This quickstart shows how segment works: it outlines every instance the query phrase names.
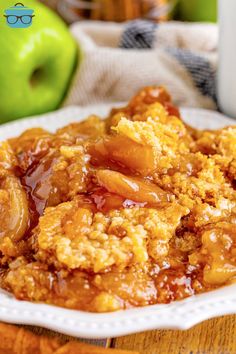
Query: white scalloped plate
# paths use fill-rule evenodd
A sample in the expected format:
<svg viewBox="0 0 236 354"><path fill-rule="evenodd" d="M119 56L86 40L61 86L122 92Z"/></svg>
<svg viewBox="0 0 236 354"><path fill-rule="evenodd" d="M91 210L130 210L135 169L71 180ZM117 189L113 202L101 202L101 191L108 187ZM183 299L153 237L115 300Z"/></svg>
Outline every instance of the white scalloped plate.
<svg viewBox="0 0 236 354"><path fill-rule="evenodd" d="M70 335L79 337L96 338L115 337L141 331L156 329L178 329L182 330L187 329L207 319L223 315L236 313L236 285L232 285L215 291L192 297L166 305L155 305L112 313L102 314L97 314L65 309L53 306L43 304L39 304L16 300L9 294L0 290L0 320L11 323L37 325ZM99 105L87 107L73 107L65 108L56 112L41 116L29 118L0 126L0 140L2 140L19 134L24 130L31 127L40 126L52 131L72 121L78 121L95 112L98 115L105 116L110 109L110 105ZM216 129L227 125L231 125L236 123L235 121L215 112L196 109L182 109L182 113L186 122L196 127L204 129Z"/></svg>

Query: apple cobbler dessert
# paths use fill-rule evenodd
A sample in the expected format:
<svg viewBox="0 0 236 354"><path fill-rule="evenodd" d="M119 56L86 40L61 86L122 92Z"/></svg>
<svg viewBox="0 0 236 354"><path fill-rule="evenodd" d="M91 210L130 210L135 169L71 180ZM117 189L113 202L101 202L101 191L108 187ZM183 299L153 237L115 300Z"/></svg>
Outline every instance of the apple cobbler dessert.
<svg viewBox="0 0 236 354"><path fill-rule="evenodd" d="M81 123L73 123L58 130L54 134L39 128L28 130L18 137L0 144L0 284L2 288L12 293L19 299L48 303L69 308L95 312L104 312L177 300L235 282L236 272L236 127L229 127L216 131L201 131L191 128L182 121L178 109L173 106L169 95L162 87L147 87L140 91L125 107L112 110L107 119L102 120L94 114Z"/></svg>

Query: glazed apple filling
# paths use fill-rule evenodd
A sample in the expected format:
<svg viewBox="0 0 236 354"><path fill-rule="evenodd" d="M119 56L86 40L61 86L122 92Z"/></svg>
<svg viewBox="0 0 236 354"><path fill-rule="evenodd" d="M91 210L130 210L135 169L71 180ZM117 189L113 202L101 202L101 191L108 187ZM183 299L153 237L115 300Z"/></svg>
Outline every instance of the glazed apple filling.
<svg viewBox="0 0 236 354"><path fill-rule="evenodd" d="M20 299L48 303L64 307L96 312L105 312L177 300L235 282L236 275L236 127L229 127L216 131L198 131L188 126L182 121L178 109L173 106L169 95L162 87L147 87L142 90L124 107L112 110L105 121L94 115L89 117L81 123L74 123L60 129L54 134L39 128L28 130L18 137L0 144L0 286Z"/></svg>

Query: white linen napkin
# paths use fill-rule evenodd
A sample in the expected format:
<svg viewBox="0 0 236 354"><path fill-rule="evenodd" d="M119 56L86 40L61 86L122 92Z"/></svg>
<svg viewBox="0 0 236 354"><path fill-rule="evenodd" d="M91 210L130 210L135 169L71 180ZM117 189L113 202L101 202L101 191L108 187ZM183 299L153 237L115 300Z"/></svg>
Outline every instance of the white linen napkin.
<svg viewBox="0 0 236 354"><path fill-rule="evenodd" d="M151 22L139 20L121 24L98 22L77 22L71 26L71 31L82 51L82 59L78 66L69 92L64 102L64 106L73 105L84 105L108 102L126 101L142 87L148 85L164 85L170 92L176 104L182 106L217 109L215 89L215 76L217 60L217 52L218 30L217 25L211 24L196 24L172 22L168 22L155 25Z"/></svg>

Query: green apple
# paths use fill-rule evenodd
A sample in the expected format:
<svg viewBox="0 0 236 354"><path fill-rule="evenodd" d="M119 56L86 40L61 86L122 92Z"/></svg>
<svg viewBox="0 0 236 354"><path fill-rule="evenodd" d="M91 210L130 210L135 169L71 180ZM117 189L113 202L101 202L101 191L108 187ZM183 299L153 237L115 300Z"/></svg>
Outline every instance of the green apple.
<svg viewBox="0 0 236 354"><path fill-rule="evenodd" d="M58 108L64 97L68 89L77 60L77 46L67 27L60 17L51 10L37 0L23 0L24 6L33 9L35 17L33 17L31 26L27 28L11 28L7 23L4 14L6 9L14 6L16 1L12 0L0 0L0 123L26 116L48 112Z"/></svg>
<svg viewBox="0 0 236 354"><path fill-rule="evenodd" d="M179 12L180 19L186 21L199 21L216 22L217 20L217 0L179 0L178 8Z"/></svg>

